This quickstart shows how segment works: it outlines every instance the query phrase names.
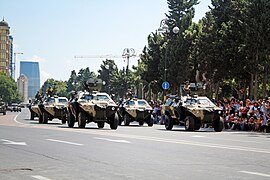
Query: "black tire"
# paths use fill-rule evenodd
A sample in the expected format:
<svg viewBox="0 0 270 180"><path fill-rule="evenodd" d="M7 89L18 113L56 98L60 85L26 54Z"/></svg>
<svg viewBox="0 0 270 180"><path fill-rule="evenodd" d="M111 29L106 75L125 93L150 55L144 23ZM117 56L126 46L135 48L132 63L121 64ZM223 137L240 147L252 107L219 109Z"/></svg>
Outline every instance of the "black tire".
<svg viewBox="0 0 270 180"><path fill-rule="evenodd" d="M86 116L84 112L79 112L78 117L78 127L81 128L85 128L86 124Z"/></svg>
<svg viewBox="0 0 270 180"><path fill-rule="evenodd" d="M220 117L220 118L213 122L213 124L215 132L221 132L224 128L224 122L223 118Z"/></svg>
<svg viewBox="0 0 270 180"><path fill-rule="evenodd" d="M168 115L165 115L165 124L164 122L166 130L172 130L173 126L173 122L172 118Z"/></svg>
<svg viewBox="0 0 270 180"><path fill-rule="evenodd" d="M196 122L195 120L195 125L194 129L197 130L199 130L201 127L201 123L198 119Z"/></svg>
<svg viewBox="0 0 270 180"><path fill-rule="evenodd" d="M137 121L139 122L139 126L143 126L144 125L144 121L142 120Z"/></svg>
<svg viewBox="0 0 270 180"><path fill-rule="evenodd" d="M3 112L3 115L6 115L6 112Z"/></svg>
<svg viewBox="0 0 270 180"><path fill-rule="evenodd" d="M98 128L104 128L105 122L97 122Z"/></svg>
<svg viewBox="0 0 270 180"><path fill-rule="evenodd" d="M118 125L121 126L122 124L123 118L121 118L121 116L117 114L118 116Z"/></svg>
<svg viewBox="0 0 270 180"><path fill-rule="evenodd" d="M43 118L42 113L39 117L39 122L40 124L43 123Z"/></svg>
<svg viewBox="0 0 270 180"><path fill-rule="evenodd" d="M48 115L45 111L42 116L43 118L41 119L43 119L42 123L45 124L49 123L48 122Z"/></svg>
<svg viewBox="0 0 270 180"><path fill-rule="evenodd" d="M115 113L115 114L111 116L110 121L110 128L114 130L116 130L118 127L119 121L119 117L117 113Z"/></svg>
<svg viewBox="0 0 270 180"><path fill-rule="evenodd" d="M30 114L30 120L34 120L34 113L32 111Z"/></svg>
<svg viewBox="0 0 270 180"><path fill-rule="evenodd" d="M62 120L61 121L62 124L66 124L67 121L64 119Z"/></svg>
<svg viewBox="0 0 270 180"><path fill-rule="evenodd" d="M149 127L152 127L154 123L154 120L152 115L148 118L148 122L147 122Z"/></svg>
<svg viewBox="0 0 270 180"><path fill-rule="evenodd" d="M189 116L187 116L185 120L185 130L188 131L194 131L195 129L195 122L193 117Z"/></svg>
<svg viewBox="0 0 270 180"><path fill-rule="evenodd" d="M125 126L129 126L130 122L130 118L128 114L125 114L123 120L124 118L124 124Z"/></svg>
<svg viewBox="0 0 270 180"><path fill-rule="evenodd" d="M70 127L70 128L74 127L75 122L75 118L72 113L68 112L67 115L67 119L68 127Z"/></svg>

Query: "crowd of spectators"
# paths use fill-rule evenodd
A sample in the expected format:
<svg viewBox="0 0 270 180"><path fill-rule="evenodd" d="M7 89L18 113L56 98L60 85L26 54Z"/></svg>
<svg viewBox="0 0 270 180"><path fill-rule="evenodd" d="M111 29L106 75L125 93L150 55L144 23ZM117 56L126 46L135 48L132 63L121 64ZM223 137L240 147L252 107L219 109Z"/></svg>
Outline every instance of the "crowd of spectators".
<svg viewBox="0 0 270 180"><path fill-rule="evenodd" d="M226 129L239 130L246 131L250 131L269 132L270 130L270 98L264 100L260 99L256 101L248 99L244 101L235 99L236 98L225 99L225 98L222 100L217 102L217 106L219 106L223 111L224 124Z"/></svg>
<svg viewBox="0 0 270 180"><path fill-rule="evenodd" d="M216 102L216 105L223 110L222 116L224 120L224 125L225 129L238 130L243 131L247 131L270 132L270 97L264 100L260 99L256 101L248 99L244 101L236 99L232 97L233 98L227 99L225 98ZM153 109L154 123L159 124L164 124L163 120L161 117L161 113L162 101L157 101L155 102L151 102Z"/></svg>

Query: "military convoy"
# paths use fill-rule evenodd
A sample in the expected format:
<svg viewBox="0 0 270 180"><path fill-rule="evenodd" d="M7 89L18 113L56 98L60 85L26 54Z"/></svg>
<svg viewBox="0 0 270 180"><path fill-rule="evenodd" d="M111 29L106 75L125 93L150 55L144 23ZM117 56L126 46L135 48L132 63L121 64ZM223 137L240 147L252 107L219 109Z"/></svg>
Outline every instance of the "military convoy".
<svg viewBox="0 0 270 180"><path fill-rule="evenodd" d="M133 99L128 99L128 100L120 104L119 111L119 124L121 125L122 122L124 122L124 125L127 126L133 121L138 121L141 126L146 122L148 125L149 126L153 126L153 119L152 114L153 110L146 100L142 99L132 98Z"/></svg>
<svg viewBox="0 0 270 180"><path fill-rule="evenodd" d="M165 103L162 107L162 113L165 120L165 128L171 131L174 125L185 125L185 130L190 131L199 130L203 124L208 124L212 126L216 132L222 131L224 127L224 122L222 116L222 109L218 107L206 97L200 96L184 96L180 97L176 96L169 96Z"/></svg>
<svg viewBox="0 0 270 180"><path fill-rule="evenodd" d="M92 122L97 123L97 128L103 128L107 122L111 129L116 129L123 123L127 126L134 121L138 121L141 126L146 122L149 126L153 126L153 119L152 115L153 111L152 107L144 99L130 98L117 105L107 93L100 92L103 82L99 79L91 78L85 82L85 91L73 92L69 101L64 97L47 97L44 102L37 101L30 106L31 117L32 121L35 117L39 117L39 123L46 123L54 118L58 118L65 124L67 120L68 127L73 127L77 121L79 128L85 128L86 124ZM166 130L172 130L174 125L184 125L186 131L192 131L199 130L203 125L207 124L213 127L216 132L222 131L224 127L224 122L222 116L222 109L218 107L206 97L186 94L183 96L169 96L165 103L162 106L161 112L164 122Z"/></svg>

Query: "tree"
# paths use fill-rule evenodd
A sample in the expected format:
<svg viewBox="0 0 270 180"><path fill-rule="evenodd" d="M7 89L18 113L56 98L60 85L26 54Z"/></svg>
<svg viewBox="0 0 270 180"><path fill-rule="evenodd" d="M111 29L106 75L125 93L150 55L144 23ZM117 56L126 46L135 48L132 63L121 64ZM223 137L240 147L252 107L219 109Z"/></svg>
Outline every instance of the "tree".
<svg viewBox="0 0 270 180"><path fill-rule="evenodd" d="M65 81L61 81L55 80L51 78L52 79L47 79L44 83L41 88L41 91L43 96L48 95L48 93L47 95L49 89L52 89L53 91L52 93L55 95L63 97L64 95L64 97L68 97L67 86L67 82Z"/></svg>
<svg viewBox="0 0 270 180"><path fill-rule="evenodd" d="M176 89L179 85L185 81L193 79L189 67L194 63L189 61L189 50L193 42L189 39L185 38L185 31L189 29L192 24L192 19L194 16L195 11L194 6L198 4L198 0L168 0L169 13L166 15L168 19L167 24L169 28L169 34L164 57L164 61L166 62L166 66L168 70L167 77L171 82L173 89L174 94ZM179 32L176 34L174 34L173 29L176 25L179 29Z"/></svg>
<svg viewBox="0 0 270 180"><path fill-rule="evenodd" d="M106 59L100 67L102 68L97 72L99 73L98 78L102 79L105 83L102 88L102 91L104 91L110 94L112 93L116 93L112 85L112 78L117 74L118 70L117 66L113 60Z"/></svg>
<svg viewBox="0 0 270 180"><path fill-rule="evenodd" d="M0 73L0 90L1 88L0 94L0 98L5 102L11 103L14 102L19 103L22 99L19 95L19 94L16 83L15 82L12 78L2 73Z"/></svg>

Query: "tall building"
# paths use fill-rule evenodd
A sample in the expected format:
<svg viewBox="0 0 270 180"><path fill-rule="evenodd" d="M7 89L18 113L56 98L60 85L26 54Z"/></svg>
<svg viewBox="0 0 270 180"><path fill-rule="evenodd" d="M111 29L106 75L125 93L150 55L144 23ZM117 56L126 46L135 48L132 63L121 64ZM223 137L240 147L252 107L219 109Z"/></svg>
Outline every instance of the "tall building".
<svg viewBox="0 0 270 180"><path fill-rule="evenodd" d="M22 75L22 74L26 76L28 80L28 98L34 99L35 95L40 88L40 75L39 64L38 62L22 61L20 63L20 75Z"/></svg>
<svg viewBox="0 0 270 180"><path fill-rule="evenodd" d="M19 92L19 93L22 97L23 103L27 103L29 102L28 97L28 78L23 74L21 74L17 80L17 84Z"/></svg>
<svg viewBox="0 0 270 180"><path fill-rule="evenodd" d="M12 62L13 44L13 39L11 35L10 37L10 27L9 27L7 22L3 19L0 23L0 72L10 76L10 67L12 67Z"/></svg>

